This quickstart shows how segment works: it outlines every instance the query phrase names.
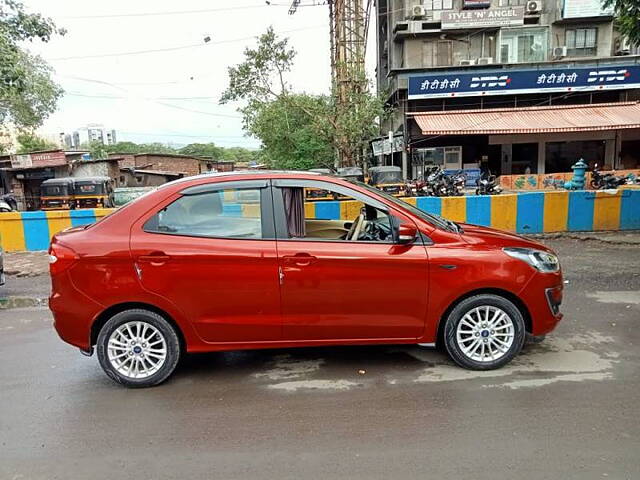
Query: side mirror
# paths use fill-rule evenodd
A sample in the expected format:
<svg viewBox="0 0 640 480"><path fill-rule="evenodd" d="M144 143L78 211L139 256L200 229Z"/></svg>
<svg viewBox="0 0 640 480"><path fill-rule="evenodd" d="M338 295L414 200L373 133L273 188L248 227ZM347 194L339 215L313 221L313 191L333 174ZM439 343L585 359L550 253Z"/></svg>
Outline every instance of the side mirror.
<svg viewBox="0 0 640 480"><path fill-rule="evenodd" d="M409 244L414 242L418 233L417 229L415 225L410 223L401 223L398 228L398 235L397 240L399 244Z"/></svg>

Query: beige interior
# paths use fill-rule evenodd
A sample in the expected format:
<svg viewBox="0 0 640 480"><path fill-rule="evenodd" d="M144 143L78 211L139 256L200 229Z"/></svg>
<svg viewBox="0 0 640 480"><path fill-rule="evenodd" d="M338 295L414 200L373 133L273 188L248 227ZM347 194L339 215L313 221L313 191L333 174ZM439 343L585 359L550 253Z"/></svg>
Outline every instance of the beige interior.
<svg viewBox="0 0 640 480"><path fill-rule="evenodd" d="M348 232L351 222L343 220L327 220L305 219L306 234L306 238L342 239Z"/></svg>

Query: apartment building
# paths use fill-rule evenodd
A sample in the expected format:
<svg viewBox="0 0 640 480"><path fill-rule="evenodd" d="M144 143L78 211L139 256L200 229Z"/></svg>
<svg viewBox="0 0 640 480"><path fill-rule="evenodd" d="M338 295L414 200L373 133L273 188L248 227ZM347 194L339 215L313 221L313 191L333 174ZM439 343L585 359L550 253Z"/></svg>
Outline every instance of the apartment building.
<svg viewBox="0 0 640 480"><path fill-rule="evenodd" d="M481 168L500 174L567 172L578 159L611 168L638 168L640 161L640 60L637 47L630 45L616 32L611 11L602 8L600 0L377 0L377 86L394 108L392 118L383 125L381 140L373 143L377 163L401 165L407 177L418 177L428 165L441 165L448 169ZM379 146L389 137L395 137L384 150Z"/></svg>

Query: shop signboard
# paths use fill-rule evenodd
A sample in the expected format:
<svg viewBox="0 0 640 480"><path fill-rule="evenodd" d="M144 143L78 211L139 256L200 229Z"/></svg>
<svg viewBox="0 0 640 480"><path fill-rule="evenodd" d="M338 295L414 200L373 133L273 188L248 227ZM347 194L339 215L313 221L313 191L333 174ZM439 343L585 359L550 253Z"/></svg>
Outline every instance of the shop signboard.
<svg viewBox="0 0 640 480"><path fill-rule="evenodd" d="M460 29L479 28L520 26L524 24L524 6L509 8L500 8L480 10L444 11L441 17L441 27L443 30L448 29Z"/></svg>
<svg viewBox="0 0 640 480"><path fill-rule="evenodd" d="M409 76L408 99L421 99L445 97L461 97L491 95L506 95L536 93L569 92L607 90L640 88L640 65L605 65L599 66L575 68L554 68L530 70L506 70L470 72L465 71L442 74L415 75Z"/></svg>
<svg viewBox="0 0 640 480"><path fill-rule="evenodd" d="M27 154L21 154L19 155L12 155L10 158L11 164L11 168L30 168L32 165L31 155Z"/></svg>
<svg viewBox="0 0 640 480"><path fill-rule="evenodd" d="M565 0L563 7L563 18L584 18L602 16L609 16L613 15L613 6L605 9L601 0Z"/></svg>
<svg viewBox="0 0 640 480"><path fill-rule="evenodd" d="M475 8L489 8L491 4L491 0L463 0L463 7L464 9Z"/></svg>
<svg viewBox="0 0 640 480"><path fill-rule="evenodd" d="M50 152L44 152L16 155L11 155L11 167L19 169L22 168L30 168L45 167L66 165L66 157L64 151L54 151Z"/></svg>
<svg viewBox="0 0 640 480"><path fill-rule="evenodd" d="M375 156L390 154L396 152L402 152L404 148L404 140L403 136L393 136L393 142L390 142L388 138L381 139L372 141L371 144L374 157Z"/></svg>

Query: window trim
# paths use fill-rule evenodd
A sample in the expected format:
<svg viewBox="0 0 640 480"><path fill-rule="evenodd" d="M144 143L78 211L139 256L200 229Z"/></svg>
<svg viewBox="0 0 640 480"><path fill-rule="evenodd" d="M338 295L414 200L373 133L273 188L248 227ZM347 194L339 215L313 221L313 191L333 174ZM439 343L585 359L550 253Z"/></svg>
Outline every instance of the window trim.
<svg viewBox="0 0 640 480"><path fill-rule="evenodd" d="M202 238L224 240L259 241L267 240L272 241L276 239L274 219L272 193L268 180L259 180L255 181L249 181L210 183L189 187L177 193L178 196L167 203L162 202L162 207L155 206L152 210L152 214L143 220L141 228L144 233L174 236L179 237ZM194 196L212 193L222 190L259 190L260 194L260 205L261 237L257 238L251 238L207 235L191 233L164 232L156 230L151 230L146 226L158 215L160 211L187 196Z"/></svg>

